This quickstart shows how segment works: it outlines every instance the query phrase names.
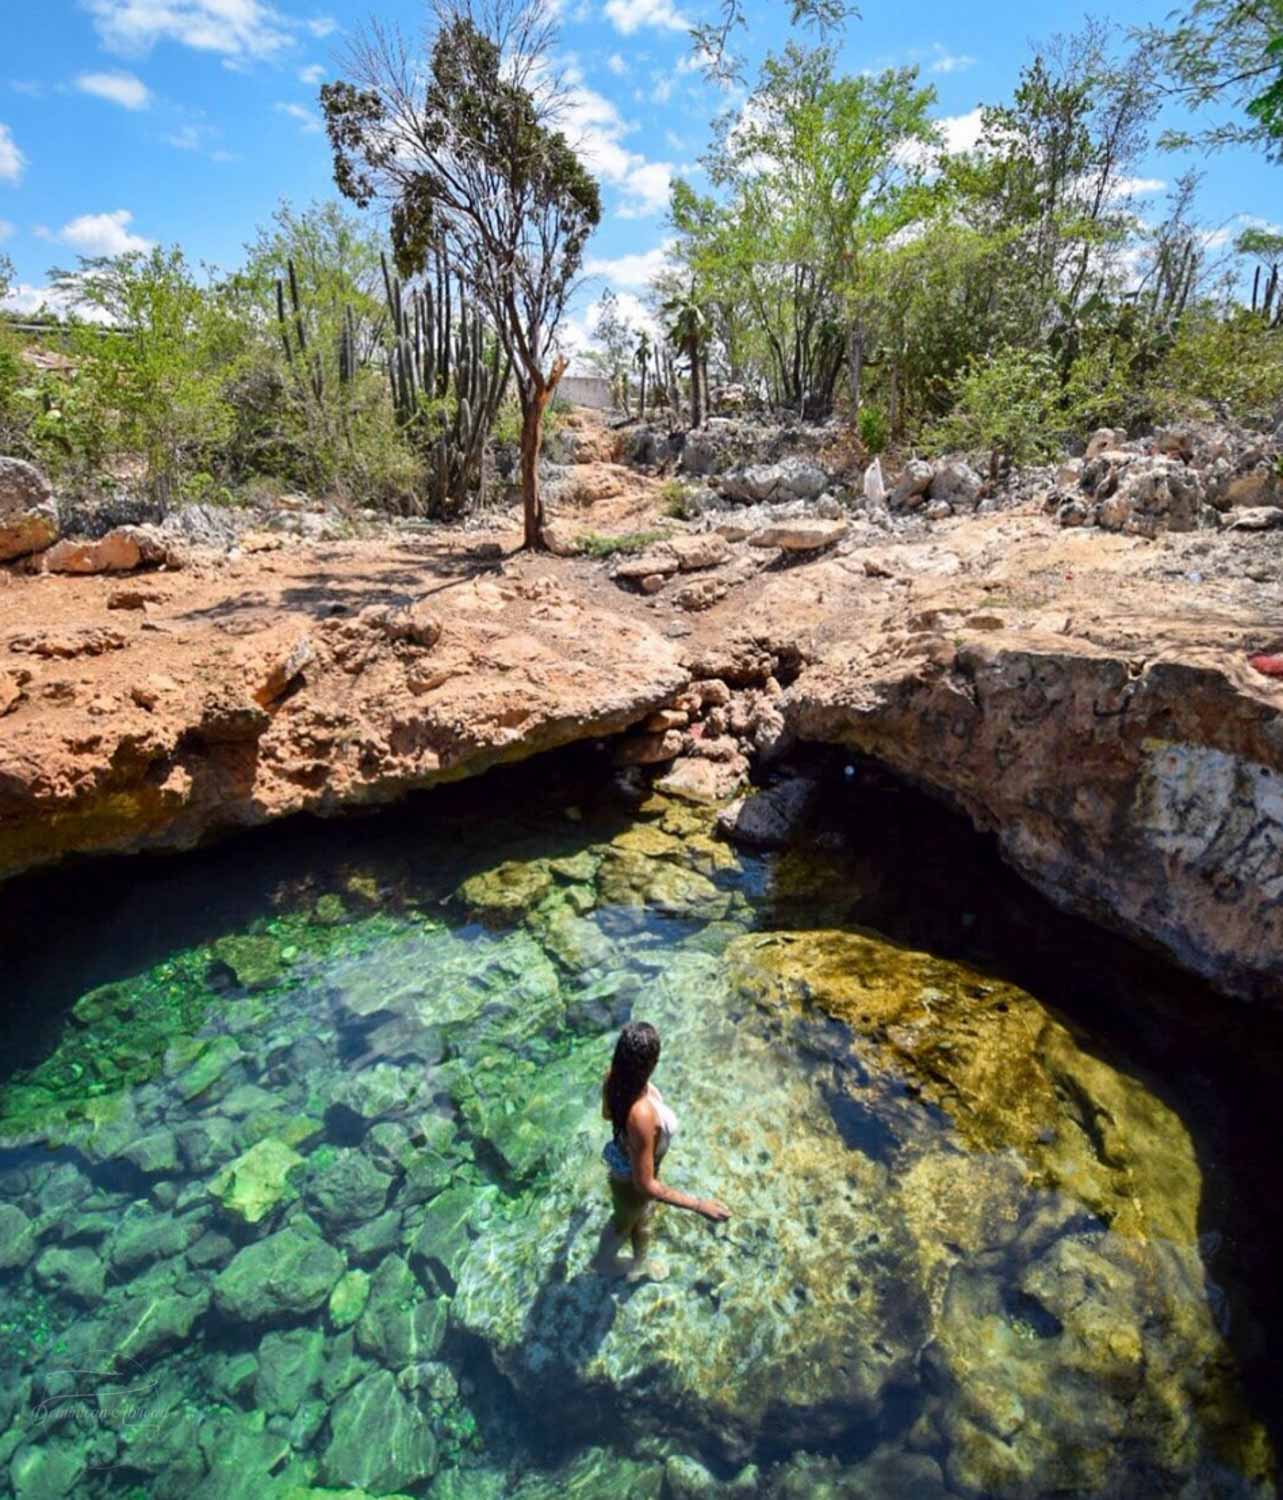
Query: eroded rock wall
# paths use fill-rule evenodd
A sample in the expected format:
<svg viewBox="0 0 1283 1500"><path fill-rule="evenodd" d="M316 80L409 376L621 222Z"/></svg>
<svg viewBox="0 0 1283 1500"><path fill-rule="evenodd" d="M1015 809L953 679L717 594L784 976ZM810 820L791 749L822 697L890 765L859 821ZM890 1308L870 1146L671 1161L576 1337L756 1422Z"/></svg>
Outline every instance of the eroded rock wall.
<svg viewBox="0 0 1283 1500"><path fill-rule="evenodd" d="M877 649L846 644L800 678L788 695L788 715L802 737L857 748L957 802L981 829L994 831L1009 862L1061 905L1164 947L1181 963L1242 998L1280 1003L1283 992L1283 689L1225 653L1132 656L1061 637L967 631L948 637L932 634L881 642Z"/></svg>

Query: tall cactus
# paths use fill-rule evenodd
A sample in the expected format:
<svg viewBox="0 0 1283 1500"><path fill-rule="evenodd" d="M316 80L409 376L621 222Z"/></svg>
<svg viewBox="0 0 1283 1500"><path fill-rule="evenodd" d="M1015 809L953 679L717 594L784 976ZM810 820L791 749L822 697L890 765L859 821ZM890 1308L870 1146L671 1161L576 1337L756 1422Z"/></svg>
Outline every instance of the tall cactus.
<svg viewBox="0 0 1283 1500"><path fill-rule="evenodd" d="M318 404L323 403L326 389L324 361L320 352L313 347L307 328L294 261L289 257L287 264L289 307L287 312L285 284L279 277L276 282L276 302L279 330L287 362ZM338 369L340 386L347 387L354 381L358 364L357 340L355 316L350 305L344 306L338 345Z"/></svg>
<svg viewBox="0 0 1283 1500"><path fill-rule="evenodd" d="M437 514L460 510L482 487L484 447L506 390L511 367L509 359L502 362L498 340L492 340L489 359L485 358L483 318L469 305L464 284L460 280L455 308L443 255L437 252L431 274L419 286L406 289L382 257L383 276L392 329L387 364L394 408L402 427L412 432L426 461L429 511Z"/></svg>

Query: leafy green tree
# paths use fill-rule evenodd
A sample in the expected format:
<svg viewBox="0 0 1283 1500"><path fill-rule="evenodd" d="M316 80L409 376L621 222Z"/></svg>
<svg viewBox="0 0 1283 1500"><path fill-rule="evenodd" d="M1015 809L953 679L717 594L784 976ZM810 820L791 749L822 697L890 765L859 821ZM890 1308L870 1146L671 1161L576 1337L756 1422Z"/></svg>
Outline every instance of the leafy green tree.
<svg viewBox="0 0 1283 1500"><path fill-rule="evenodd" d="M1283 0L1197 0L1166 26L1150 26L1139 33L1144 45L1161 60L1174 94L1191 107L1224 106L1243 111L1245 119L1221 120L1202 130L1176 128L1166 131L1161 142L1174 150L1196 144L1210 150L1237 144L1260 145L1274 161L1283 160Z"/></svg>
<svg viewBox="0 0 1283 1500"><path fill-rule="evenodd" d="M178 496L185 478L207 470L231 431L233 417L223 388L245 353L251 331L194 274L179 248L155 247L114 257L83 258L76 272L53 272L55 283L73 296L78 306L95 309L107 326L79 324L74 330L73 352L79 369L75 398L66 409L67 442L92 456L100 451L134 452L144 457L151 486L164 504Z"/></svg>
<svg viewBox="0 0 1283 1500"><path fill-rule="evenodd" d="M849 350L858 350L866 315L861 299L865 262L876 248L908 228L930 197L925 180L936 138L928 113L935 93L918 86L914 70L890 70L874 77L839 77L832 51L791 46L769 58L743 110L718 121L713 149L704 161L718 198L700 198L684 183L675 184L672 201L678 260L695 279L702 305L720 310L724 346L735 348L734 363L755 365L776 401L815 416L828 411Z"/></svg>
<svg viewBox="0 0 1283 1500"><path fill-rule="evenodd" d="M397 33L373 24L349 51L347 79L323 86L322 97L339 191L363 208L379 198L390 206L393 242L399 267L407 275L422 268L432 247L441 246L454 273L477 300L514 368L522 418L520 463L527 548L542 547L543 510L538 470L544 415L568 362L557 350L557 334L580 267L585 243L601 217L600 191L557 126L565 102L551 70L552 11L537 0L435 0L435 25L427 57Z"/></svg>

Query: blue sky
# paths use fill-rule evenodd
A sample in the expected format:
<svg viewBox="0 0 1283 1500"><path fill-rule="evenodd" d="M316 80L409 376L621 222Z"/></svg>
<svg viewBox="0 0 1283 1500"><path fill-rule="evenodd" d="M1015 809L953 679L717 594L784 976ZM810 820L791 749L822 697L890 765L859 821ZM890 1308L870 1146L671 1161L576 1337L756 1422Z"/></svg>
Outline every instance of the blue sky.
<svg viewBox="0 0 1283 1500"><path fill-rule="evenodd" d="M112 253L154 242L179 242L192 259L230 268L282 195L297 204L333 195L328 151L316 109L319 82L335 74L346 36L371 11L371 0L2 0L9 17L0 69L0 247L17 266L20 308L38 302L50 265L74 265L77 253ZM561 54L577 91L574 122L586 155L603 183L606 216L589 250L590 282L575 312L581 330L603 285L612 283L628 303L640 294L662 251L669 175L691 171L706 140L708 120L728 99L693 68L686 25L715 11L715 0L562 0ZM937 112L951 138L965 145L978 105L1008 96L1032 43L1079 25L1084 11L1071 0L1032 6L1011 0L981 0L966 9L942 0L901 0L891 7L871 0L846 33L842 61L852 70L916 63L939 94ZM1253 153L1226 152L1199 163L1207 172L1200 196L1201 217L1214 237L1228 238L1238 214L1283 219L1283 173ZM784 0L747 0L749 58L781 46L788 36ZM1169 0L1121 0L1112 16L1122 26L1162 18ZM415 29L423 16L421 0L372 0L378 15ZM1153 184L1170 183L1189 160L1155 151L1139 173Z"/></svg>

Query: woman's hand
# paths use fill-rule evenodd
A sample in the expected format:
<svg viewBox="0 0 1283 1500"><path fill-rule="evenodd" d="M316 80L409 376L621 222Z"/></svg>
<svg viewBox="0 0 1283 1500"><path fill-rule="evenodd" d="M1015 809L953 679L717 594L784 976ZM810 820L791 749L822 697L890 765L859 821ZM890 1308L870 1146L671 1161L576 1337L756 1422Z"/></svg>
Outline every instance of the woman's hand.
<svg viewBox="0 0 1283 1500"><path fill-rule="evenodd" d="M719 1200L701 1200L697 1210L702 1216L711 1222L716 1223L724 1222L731 1217L731 1210Z"/></svg>

